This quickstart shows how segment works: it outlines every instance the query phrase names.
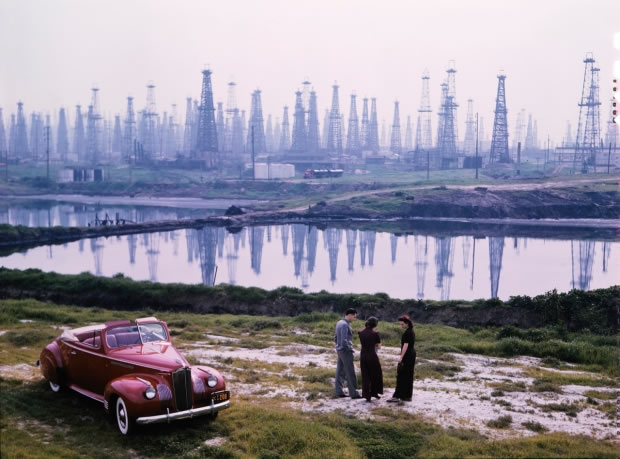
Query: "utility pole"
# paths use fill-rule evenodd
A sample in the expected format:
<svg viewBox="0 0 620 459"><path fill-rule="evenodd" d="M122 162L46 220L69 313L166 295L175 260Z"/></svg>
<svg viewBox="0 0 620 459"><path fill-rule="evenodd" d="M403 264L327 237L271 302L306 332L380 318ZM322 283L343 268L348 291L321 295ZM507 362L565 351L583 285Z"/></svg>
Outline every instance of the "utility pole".
<svg viewBox="0 0 620 459"><path fill-rule="evenodd" d="M430 150L427 150L427 180L429 180L430 172Z"/></svg>
<svg viewBox="0 0 620 459"><path fill-rule="evenodd" d="M476 113L476 132L475 153L475 175L476 181L478 178L478 143L479 139L478 138L479 134L478 117L478 113Z"/></svg>
<svg viewBox="0 0 620 459"><path fill-rule="evenodd" d="M255 153L254 134L254 125L252 125L251 128L251 142L252 162L253 176L253 180L256 180L255 167Z"/></svg>
<svg viewBox="0 0 620 459"><path fill-rule="evenodd" d="M610 172L610 166L611 148L611 141L609 144L608 156L607 173L609 176ZM8 157L7 159L7 168L8 166ZM8 182L8 179L7 180Z"/></svg>

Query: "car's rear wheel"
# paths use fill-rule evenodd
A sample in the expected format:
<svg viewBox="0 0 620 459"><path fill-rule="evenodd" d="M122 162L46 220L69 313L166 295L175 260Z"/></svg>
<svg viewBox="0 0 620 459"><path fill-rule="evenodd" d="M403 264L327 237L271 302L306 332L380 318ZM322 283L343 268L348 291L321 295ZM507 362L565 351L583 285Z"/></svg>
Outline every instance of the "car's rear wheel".
<svg viewBox="0 0 620 459"><path fill-rule="evenodd" d="M54 393L58 393L60 391L61 387L60 385L55 383L51 381L49 381L49 385L51 389Z"/></svg>
<svg viewBox="0 0 620 459"><path fill-rule="evenodd" d="M115 409L117 424L120 432L124 435L128 435L132 430L133 425L129 413L127 409L126 404L122 397L117 397L115 405Z"/></svg>

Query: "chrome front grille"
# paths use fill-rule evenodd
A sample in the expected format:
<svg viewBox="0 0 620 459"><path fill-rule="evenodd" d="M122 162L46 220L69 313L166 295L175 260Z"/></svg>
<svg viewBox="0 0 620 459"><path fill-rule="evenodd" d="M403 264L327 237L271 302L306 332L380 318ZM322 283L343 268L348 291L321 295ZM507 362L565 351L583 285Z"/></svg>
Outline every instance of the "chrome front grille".
<svg viewBox="0 0 620 459"><path fill-rule="evenodd" d="M172 374L175 401L177 410L182 411L192 408L192 389L191 370L188 368L181 368Z"/></svg>

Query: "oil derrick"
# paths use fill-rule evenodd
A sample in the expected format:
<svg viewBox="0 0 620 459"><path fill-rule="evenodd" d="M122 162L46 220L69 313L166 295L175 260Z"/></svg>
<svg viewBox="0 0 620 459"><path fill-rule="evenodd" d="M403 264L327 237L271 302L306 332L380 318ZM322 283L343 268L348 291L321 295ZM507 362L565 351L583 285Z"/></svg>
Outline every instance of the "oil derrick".
<svg viewBox="0 0 620 459"><path fill-rule="evenodd" d="M249 233L249 240L251 256L251 268L256 274L260 274L263 245L264 237L264 227L252 227L248 229Z"/></svg>
<svg viewBox="0 0 620 459"><path fill-rule="evenodd" d="M238 109L237 109L233 115L232 130L232 139L231 152L235 155L241 155L244 150L244 128L243 122Z"/></svg>
<svg viewBox="0 0 620 459"><path fill-rule="evenodd" d="M411 120L411 116L408 115L407 118L406 130L405 134L404 147L405 151L409 151L413 150L413 134Z"/></svg>
<svg viewBox="0 0 620 459"><path fill-rule="evenodd" d="M400 126L399 103L398 101L395 101L394 106L394 114L391 133L390 147L390 151L393 153L400 154L402 151L401 135Z"/></svg>
<svg viewBox="0 0 620 459"><path fill-rule="evenodd" d="M490 274L491 296L493 298L497 298L498 294L499 282L501 273L504 244L504 237L489 237L489 264Z"/></svg>
<svg viewBox="0 0 620 459"><path fill-rule="evenodd" d="M455 167L457 159L457 138L458 140L457 127L456 110L458 106L456 102L455 77L456 72L451 61L450 66L447 70L447 77L445 82L442 86L442 101L438 134L438 150L440 157L440 167L444 169Z"/></svg>
<svg viewBox="0 0 620 459"><path fill-rule="evenodd" d="M102 238L91 238L90 241L91 252L92 252L94 258L95 270L95 274L98 276L102 276L103 249L104 245L101 241Z"/></svg>
<svg viewBox="0 0 620 459"><path fill-rule="evenodd" d="M367 235L365 231L360 231L359 238L360 260L360 264L362 268L364 268L366 264L366 257L368 245Z"/></svg>
<svg viewBox="0 0 620 459"><path fill-rule="evenodd" d="M376 98L371 98L371 111L369 125L367 143L365 149L377 153L379 150L379 139L376 102Z"/></svg>
<svg viewBox="0 0 620 459"><path fill-rule="evenodd" d="M462 241L463 264L463 269L468 269L469 259L469 254L471 246L471 240L470 240L469 236L463 236Z"/></svg>
<svg viewBox="0 0 620 459"><path fill-rule="evenodd" d="M325 111L323 123L323 128L321 140L321 148L326 149L327 149L327 145L329 129L330 124L329 121L329 111L327 108Z"/></svg>
<svg viewBox="0 0 620 459"><path fill-rule="evenodd" d="M239 248L239 240L238 233L235 233L233 236L229 235L227 236L225 241L226 247L226 254L228 277L228 283L232 285L236 285L236 278L237 264L239 256L238 254Z"/></svg>
<svg viewBox="0 0 620 459"><path fill-rule="evenodd" d="M211 71L207 69L202 71L203 77L200 104L198 108L198 117L196 147L193 156L194 158L204 160L206 168L214 168L218 160L218 141L217 128L215 120L215 110L213 102L213 93L211 81Z"/></svg>
<svg viewBox="0 0 620 459"><path fill-rule="evenodd" d="M288 107L286 106L284 107L283 116L282 129L281 133L279 149L280 152L287 152L290 148L290 131L288 115Z"/></svg>
<svg viewBox="0 0 620 459"><path fill-rule="evenodd" d="M351 154L359 154L360 150L359 125L356 104L356 94L351 94L351 100L349 118L349 124L347 136L347 144L346 151Z"/></svg>
<svg viewBox="0 0 620 459"><path fill-rule="evenodd" d="M31 117L30 134L30 148L33 161L38 161L41 157L43 152L44 138L43 139L44 134L43 125L40 114L32 113Z"/></svg>
<svg viewBox="0 0 620 459"><path fill-rule="evenodd" d="M611 243L607 241L603 241L602 251L603 261L602 265L602 269L604 273L607 272L609 265L609 261L611 253Z"/></svg>
<svg viewBox="0 0 620 459"><path fill-rule="evenodd" d="M316 91L310 91L308 117L307 123L308 127L307 142L308 153L315 154L320 151L320 143L319 124Z"/></svg>
<svg viewBox="0 0 620 459"><path fill-rule="evenodd" d="M180 150L180 133L179 118L176 104L172 104L172 111L171 116L169 119L169 127L172 134L169 138L169 142L168 149L170 155L175 159Z"/></svg>
<svg viewBox="0 0 620 459"><path fill-rule="evenodd" d="M252 146L251 133L253 126L254 136L254 149L255 153L263 153L266 151L265 142L265 138L262 107L261 98L261 91L257 89L252 94L251 113L248 128L248 134L246 143L248 151L251 151Z"/></svg>
<svg viewBox="0 0 620 459"><path fill-rule="evenodd" d="M521 109L517 115L516 122L515 133L512 144L513 151L517 148L518 143L521 143L522 146L524 146L524 139L525 117L525 109Z"/></svg>
<svg viewBox="0 0 620 459"><path fill-rule="evenodd" d="M302 267L302 262L304 255L304 251L306 235L306 229L305 225L299 224L291 224L292 244L292 248L294 268L294 274L297 279L301 275Z"/></svg>
<svg viewBox="0 0 620 459"><path fill-rule="evenodd" d="M600 113L599 86L599 73L600 69L595 66L595 60L592 53L587 53L586 57L583 61L585 65L581 99L579 104L579 116L574 161L575 168L583 165L583 169L587 172L587 165L595 166L598 149L600 136Z"/></svg>
<svg viewBox="0 0 620 459"><path fill-rule="evenodd" d="M452 268L453 264L454 238L450 237L438 237L436 240L435 256L436 272L436 287L440 289L440 296L441 300L448 300L450 296L450 289L451 279L453 276Z"/></svg>
<svg viewBox="0 0 620 459"><path fill-rule="evenodd" d="M64 108L61 108L59 112L59 118L57 130L57 146L56 151L59 157L62 162L66 162L69 151L69 145L67 124L65 110ZM3 148L2 135L0 135L0 151ZM0 112L0 125L2 122L1 110ZM1 128L3 129L3 125Z"/></svg>
<svg viewBox="0 0 620 459"><path fill-rule="evenodd" d="M318 231L315 225L311 227L308 227L308 233L306 241L306 250L308 262L308 273L312 274L315 266L316 256L318 241Z"/></svg>
<svg viewBox="0 0 620 459"><path fill-rule="evenodd" d="M188 156L191 155L193 142L192 139L192 135L194 120L194 116L191 96L186 99L186 104L185 121L183 139L183 153Z"/></svg>
<svg viewBox="0 0 620 459"><path fill-rule="evenodd" d="M132 266L133 265L135 264L135 260L137 245L137 235L133 234L131 234L127 236L127 237L129 256L129 262Z"/></svg>
<svg viewBox="0 0 620 459"><path fill-rule="evenodd" d="M122 137L121 126L120 115L115 115L114 127L113 132L112 140L112 144L111 148L113 153L120 153L122 146Z"/></svg>
<svg viewBox="0 0 620 459"><path fill-rule="evenodd" d="M580 241L571 241L571 256L572 278L572 289L589 290L592 277L592 269L594 257L595 241L587 240Z"/></svg>
<svg viewBox="0 0 620 459"><path fill-rule="evenodd" d="M327 228L324 233L327 240L327 246L329 258L330 272L330 279L333 284L337 277L337 267L339 247L342 239L342 230L335 228Z"/></svg>
<svg viewBox="0 0 620 459"><path fill-rule="evenodd" d="M217 131L221 134L217 137L218 143L218 151L223 153L224 149L224 144L227 133L225 123L224 113L223 102L217 102L217 114L216 121Z"/></svg>
<svg viewBox="0 0 620 459"><path fill-rule="evenodd" d="M344 142L347 137L347 131L345 122L345 118L344 113L341 113L340 117L341 121L340 123L341 129L341 136L343 140L343 150L345 146Z"/></svg>
<svg viewBox="0 0 620 459"><path fill-rule="evenodd" d="M475 144L476 140L475 135L475 121L473 113L473 99L468 99L467 111L467 115L465 125L466 125L464 141L463 150L463 154L466 156L473 156L475 153Z"/></svg>
<svg viewBox="0 0 620 459"><path fill-rule="evenodd" d="M122 150L122 157L124 161L129 162L134 158L134 142L135 142L137 133L136 128L136 122L133 101L133 97L129 96L127 99L127 104L126 115L124 121L123 143Z"/></svg>
<svg viewBox="0 0 620 459"><path fill-rule="evenodd" d="M294 116L293 133L292 139L291 152L299 154L307 152L307 140L306 133L305 112L302 100L302 91L296 91L296 99Z"/></svg>
<svg viewBox="0 0 620 459"><path fill-rule="evenodd" d="M535 149L534 140L534 127L531 112L528 116L528 121L526 133L524 141L524 151L531 151Z"/></svg>
<svg viewBox="0 0 620 459"><path fill-rule="evenodd" d="M615 148L616 146L620 144L620 129L618 128L618 124L614 122L614 118L613 114L615 99L611 98L610 107L604 143L604 147L611 145Z"/></svg>
<svg viewBox="0 0 620 459"><path fill-rule="evenodd" d="M567 124L565 134L562 141L562 146L567 147L573 147L575 146L575 142L572 133L571 125L570 121L567 121Z"/></svg>
<svg viewBox="0 0 620 459"><path fill-rule="evenodd" d="M8 151L10 156L13 157L15 154L16 131L16 118L15 114L11 114L11 120L9 129L8 146Z"/></svg>
<svg viewBox="0 0 620 459"><path fill-rule="evenodd" d="M421 236L415 235L414 238L415 263L417 280L417 299L423 299L424 297L425 277L428 264L427 260L428 256L428 236Z"/></svg>
<svg viewBox="0 0 620 459"><path fill-rule="evenodd" d="M368 143L369 127L368 101L368 98L363 98L363 108L361 124L360 131L360 145L362 149L365 149Z"/></svg>
<svg viewBox="0 0 620 459"><path fill-rule="evenodd" d="M158 147L156 127L157 128L158 117L156 108L155 93L155 85L148 83L147 88L146 107L142 113L144 128L143 136L141 140L144 151L145 159L153 160L156 159Z"/></svg>
<svg viewBox="0 0 620 459"><path fill-rule="evenodd" d="M232 81L228 83L228 84L226 109L225 130L219 133L219 137L224 137L224 152L233 152L233 134L235 118L239 116L239 111L236 100L236 83ZM237 151L237 153L241 153L243 151Z"/></svg>
<svg viewBox="0 0 620 459"><path fill-rule="evenodd" d="M23 110L23 104L21 101L17 103L18 107L14 141L12 142L14 146L13 155L15 159L26 159L29 155L30 151L29 151L26 122Z"/></svg>
<svg viewBox="0 0 620 459"><path fill-rule="evenodd" d="M195 230L198 248L202 281L204 285L212 286L215 285L216 277L216 271L217 267L216 262L216 253L218 232L216 227L206 226L199 230Z"/></svg>
<svg viewBox="0 0 620 459"><path fill-rule="evenodd" d="M86 161L92 164L96 164L101 160L102 146L102 118L100 111L98 96L99 88L91 88L92 92L91 103L88 110L87 119L86 146Z"/></svg>
<svg viewBox="0 0 620 459"><path fill-rule="evenodd" d="M532 148L534 149L538 149L538 144L539 146L538 139L538 128L537 121L535 118L533 122L532 137Z"/></svg>
<svg viewBox="0 0 620 459"><path fill-rule="evenodd" d="M431 116L432 112L430 100L430 94L429 87L430 77L427 70L425 70L422 75L422 91L418 118L420 137L421 142L416 144L416 149L428 150L432 148L432 137Z"/></svg>
<svg viewBox="0 0 620 459"><path fill-rule="evenodd" d="M422 146L423 145L422 136L421 120L420 116L418 116L417 121L416 131L415 146L415 150L417 151L421 150L424 150Z"/></svg>
<svg viewBox="0 0 620 459"><path fill-rule="evenodd" d="M266 128L265 131L265 135L266 151L270 153L274 152L274 141L273 134L272 117L270 113L267 118Z"/></svg>
<svg viewBox="0 0 620 459"><path fill-rule="evenodd" d="M354 271L354 262L356 245L357 237L357 230L351 229L346 229L346 244L347 248L348 268L349 273Z"/></svg>
<svg viewBox="0 0 620 459"><path fill-rule="evenodd" d="M496 101L495 114L490 153L490 162L507 163L511 162L508 145L508 135L507 112L505 93L505 82L506 76L502 74L498 74L498 85Z"/></svg>
<svg viewBox="0 0 620 459"><path fill-rule="evenodd" d="M329 127L327 145L327 152L341 154L343 150L342 122L339 110L339 99L338 92L339 86L335 83L332 87L333 91L331 108L329 118Z"/></svg>
<svg viewBox="0 0 620 459"><path fill-rule="evenodd" d="M286 256L288 251L289 229L290 229L289 225L283 225L280 227L281 233L282 251L284 256Z"/></svg>

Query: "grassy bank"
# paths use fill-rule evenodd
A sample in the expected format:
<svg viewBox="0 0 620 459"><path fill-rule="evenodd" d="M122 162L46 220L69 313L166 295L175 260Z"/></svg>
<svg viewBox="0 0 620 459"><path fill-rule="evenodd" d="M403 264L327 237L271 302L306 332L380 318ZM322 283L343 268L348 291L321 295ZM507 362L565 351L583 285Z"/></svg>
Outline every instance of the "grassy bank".
<svg viewBox="0 0 620 459"><path fill-rule="evenodd" d="M619 286L589 291L574 290L567 293L550 292L535 297L521 296L512 297L507 301L496 299L465 301L400 300L391 298L386 294L334 294L323 291L316 293L305 293L298 288L284 287L269 291L255 287L245 287L222 284L212 287L202 285L168 284L131 280L120 274L110 278L100 277L87 273L68 275L43 272L37 269L19 270L0 268L0 298L33 298L83 306L101 306L112 309L141 309L148 307L156 311L168 310L207 313L223 313L285 316L303 313L322 312L341 313L349 307L357 308L363 316L375 315L381 319L393 320L403 313L410 313L418 322L450 324L466 328L491 325L515 325L527 328L542 327L555 327L562 332L571 333L585 331L612 336L616 331L616 311L620 298ZM522 335L509 338L523 339Z"/></svg>

